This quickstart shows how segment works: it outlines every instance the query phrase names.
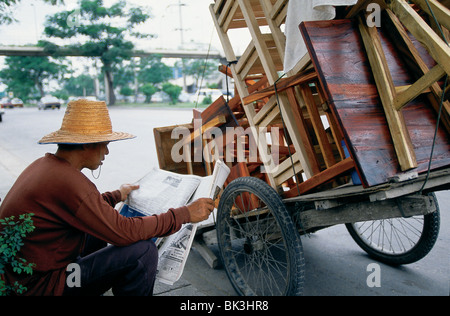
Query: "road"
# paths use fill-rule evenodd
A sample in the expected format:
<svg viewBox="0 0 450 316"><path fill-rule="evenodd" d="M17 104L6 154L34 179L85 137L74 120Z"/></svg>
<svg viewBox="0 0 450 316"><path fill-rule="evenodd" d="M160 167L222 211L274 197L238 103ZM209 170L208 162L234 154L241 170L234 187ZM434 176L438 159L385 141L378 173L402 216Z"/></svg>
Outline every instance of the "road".
<svg viewBox="0 0 450 316"><path fill-rule="evenodd" d="M444 191L437 194L441 210L441 229L437 243L427 257L416 263L399 267L393 267L379 263L380 271L380 287L369 287L366 283L372 272L366 270L373 261L353 241L343 225L334 226L302 238L306 264L306 277L304 294L308 296L375 295L395 296L416 295L449 296L450 222L450 191ZM110 112L114 130L128 132L138 136L133 140L110 143L110 153L102 167L100 178L95 180L89 171L85 173L97 186L100 191L114 190L123 183L136 181L158 164L153 135L153 128L178 124L189 123L192 119L192 110L142 109L112 108ZM56 145L37 145L38 140L43 136L60 128L64 110L53 110L39 111L33 107L22 109L8 109L0 126L0 198L4 197L19 174L27 165L47 152L55 152ZM195 249L190 254L183 278L206 295L228 296L236 294L231 286L222 265L215 269L211 269ZM217 245L211 245L210 249L217 254Z"/></svg>

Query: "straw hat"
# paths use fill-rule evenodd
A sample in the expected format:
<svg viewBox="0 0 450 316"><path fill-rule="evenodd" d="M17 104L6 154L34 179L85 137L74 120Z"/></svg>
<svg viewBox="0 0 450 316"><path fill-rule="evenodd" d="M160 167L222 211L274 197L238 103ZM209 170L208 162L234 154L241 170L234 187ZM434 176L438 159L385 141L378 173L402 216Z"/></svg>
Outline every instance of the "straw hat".
<svg viewBox="0 0 450 316"><path fill-rule="evenodd" d="M42 138L38 144L82 144L108 142L136 138L132 134L112 131L112 126L108 110L105 102L81 99L75 101L69 102L64 116L61 128L57 131L50 134Z"/></svg>

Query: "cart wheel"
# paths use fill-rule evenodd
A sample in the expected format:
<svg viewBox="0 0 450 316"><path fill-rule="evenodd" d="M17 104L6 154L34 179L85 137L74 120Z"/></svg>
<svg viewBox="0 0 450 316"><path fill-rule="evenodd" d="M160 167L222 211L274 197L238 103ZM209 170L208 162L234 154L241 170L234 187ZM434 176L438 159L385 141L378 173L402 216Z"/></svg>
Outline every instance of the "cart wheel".
<svg viewBox="0 0 450 316"><path fill-rule="evenodd" d="M232 181L226 188L221 197L218 209L217 232L220 255L228 276L235 290L241 295L251 296L256 295L260 296L301 295L303 290L304 274L304 260L301 239L280 197L273 188L261 180L253 177L243 177Z"/></svg>
<svg viewBox="0 0 450 316"><path fill-rule="evenodd" d="M432 249L438 237L440 224L440 215L438 203L435 195L432 194L436 207L436 211L430 214L405 218L396 218L363 222L358 223L346 224L348 231L357 244L373 258L382 262L392 265L398 265L414 263L425 257Z"/></svg>

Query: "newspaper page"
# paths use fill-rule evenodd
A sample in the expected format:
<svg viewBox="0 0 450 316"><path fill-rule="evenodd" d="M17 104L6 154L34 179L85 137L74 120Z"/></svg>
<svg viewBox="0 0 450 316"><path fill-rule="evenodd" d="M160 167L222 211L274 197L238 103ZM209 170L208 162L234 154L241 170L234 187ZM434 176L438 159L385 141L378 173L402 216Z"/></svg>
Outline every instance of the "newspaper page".
<svg viewBox="0 0 450 316"><path fill-rule="evenodd" d="M138 182L140 189L131 192L126 203L129 208L147 216L164 213L170 209L180 207L198 199L207 197L215 199L219 193L229 174L230 170L224 162L218 160L215 165L214 171L211 176L203 177L192 175L183 175L155 168L140 180ZM215 217L216 209L207 221L197 224L186 224L176 233L170 236L163 238L159 238L156 243L158 247L159 260L157 278L161 282L171 285L177 281L182 275L198 225L202 227L215 224Z"/></svg>
<svg viewBox="0 0 450 316"><path fill-rule="evenodd" d="M204 226L214 222L211 215L208 220L198 224L185 224L179 232L165 239L159 249L159 268L157 278L160 282L171 285L177 281L182 275L197 229L200 225ZM207 197L215 199L219 193L231 170L220 160L216 162L214 171L212 176L204 177L190 201L194 201L198 199Z"/></svg>
<svg viewBox="0 0 450 316"><path fill-rule="evenodd" d="M154 168L148 174L138 181L140 188L131 192L126 203L131 209L148 216L167 212L171 208L177 208L186 205L199 185L203 177L192 175L184 175Z"/></svg>

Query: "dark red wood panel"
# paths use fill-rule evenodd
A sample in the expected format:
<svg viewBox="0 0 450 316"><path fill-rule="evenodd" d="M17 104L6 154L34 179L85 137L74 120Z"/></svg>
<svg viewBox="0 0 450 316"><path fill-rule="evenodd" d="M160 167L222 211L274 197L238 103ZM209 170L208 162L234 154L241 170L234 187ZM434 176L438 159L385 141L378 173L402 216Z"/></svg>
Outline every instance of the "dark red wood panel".
<svg viewBox="0 0 450 316"><path fill-rule="evenodd" d="M390 135L386 119L356 22L349 20L304 22L299 26L323 87L328 96L333 113L340 124L349 150L357 166L357 170L365 187L387 182L389 178L401 172ZM437 115L424 97L419 97L402 110L413 144L419 166L416 170L420 173L427 171L436 122ZM392 74L393 80L396 86L411 84L413 81L402 58L391 44L387 31L379 28L380 35L388 64ZM437 139L432 167L434 169L450 165L450 145L449 136L444 129L440 127Z"/></svg>

